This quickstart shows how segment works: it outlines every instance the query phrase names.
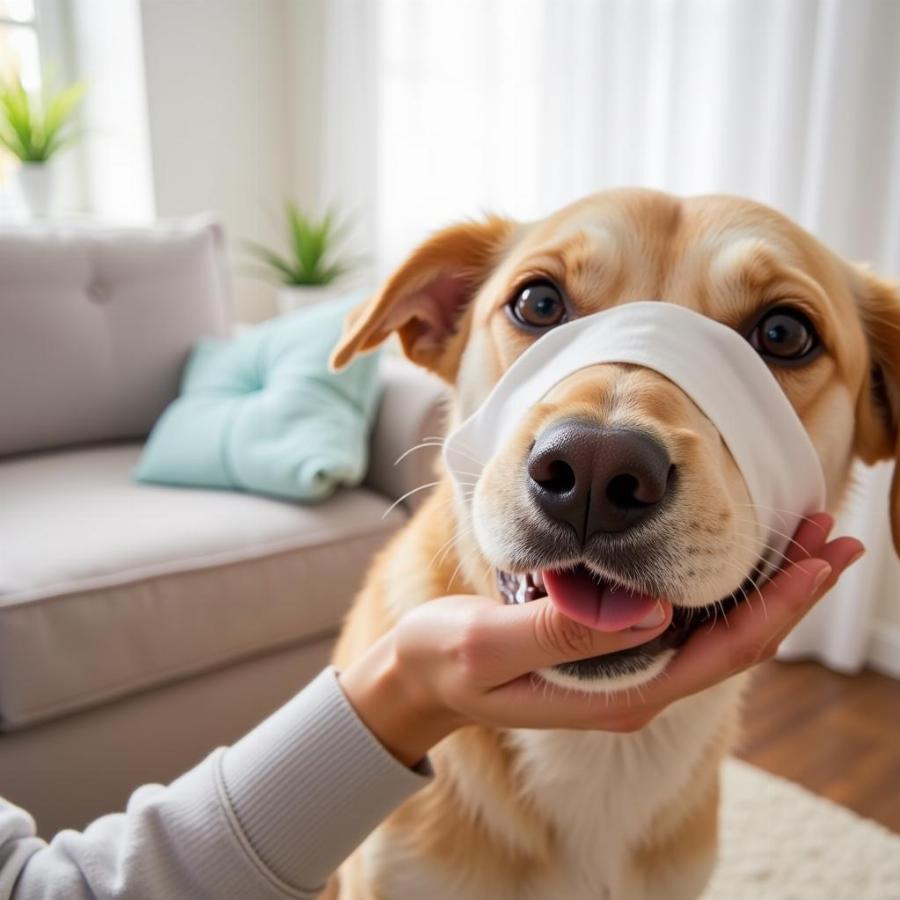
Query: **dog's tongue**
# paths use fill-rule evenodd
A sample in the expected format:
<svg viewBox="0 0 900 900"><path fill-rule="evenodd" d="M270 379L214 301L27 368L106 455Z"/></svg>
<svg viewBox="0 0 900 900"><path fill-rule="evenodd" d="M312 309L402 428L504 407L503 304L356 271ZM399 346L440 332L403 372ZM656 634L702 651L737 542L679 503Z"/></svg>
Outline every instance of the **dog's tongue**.
<svg viewBox="0 0 900 900"><path fill-rule="evenodd" d="M569 570L544 570L542 574L546 590L551 601L564 615L593 629L606 632L615 632L624 630L638 624L654 610L658 603L656 598L632 592L604 581L599 583L586 569L580 567Z"/></svg>

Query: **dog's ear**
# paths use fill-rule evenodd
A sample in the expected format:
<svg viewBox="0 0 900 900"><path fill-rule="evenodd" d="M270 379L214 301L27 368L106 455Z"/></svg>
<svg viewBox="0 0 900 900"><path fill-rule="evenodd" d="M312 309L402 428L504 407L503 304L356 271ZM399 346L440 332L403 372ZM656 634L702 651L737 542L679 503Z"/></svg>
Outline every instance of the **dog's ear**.
<svg viewBox="0 0 900 900"><path fill-rule="evenodd" d="M868 464L891 458L896 459L890 497L890 508L893 539L896 551L900 556L900 286L877 278L862 267L855 267L856 296L869 345L872 365L857 406L856 452Z"/></svg>
<svg viewBox="0 0 900 900"><path fill-rule="evenodd" d="M348 316L343 335L332 353L331 364L336 370L345 366L358 354L379 345L393 332L397 331L406 356L450 382L454 379L465 337L460 328L467 306L493 269L515 230L515 223L498 217L490 217L483 222L466 222L449 227L437 233L416 249L406 261L386 282L373 298Z"/></svg>

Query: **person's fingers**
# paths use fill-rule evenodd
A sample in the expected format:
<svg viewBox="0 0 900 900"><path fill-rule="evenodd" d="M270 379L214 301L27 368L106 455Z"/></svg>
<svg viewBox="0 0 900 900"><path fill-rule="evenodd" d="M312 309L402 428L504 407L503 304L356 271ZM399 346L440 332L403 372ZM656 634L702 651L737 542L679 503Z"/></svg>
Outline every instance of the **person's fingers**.
<svg viewBox="0 0 900 900"><path fill-rule="evenodd" d="M832 588L846 569L862 555L864 548L859 540L849 537L841 537L827 543L818 550L817 558L822 560L828 565L817 579L812 593L804 594L794 589L794 585L788 585L782 596L783 615L781 619L781 629L773 628L767 648L773 653L781 642L787 635L821 598ZM785 568L777 576L783 581L791 578L791 569ZM763 595L767 594L767 588L763 586Z"/></svg>
<svg viewBox="0 0 900 900"><path fill-rule="evenodd" d="M773 654L781 640L863 551L862 544L851 538L826 539L834 521L825 513L806 519L798 530L784 566L765 586L711 627L702 626L678 652L661 677L637 690L593 694L552 685L535 673L554 664L610 653L646 642L665 630L671 619L671 605L661 603L662 621L654 628L608 633L598 632L565 617L546 599L518 606L500 606L482 597L457 597L435 602L443 609L441 616L429 616L431 634L453 635L454 658L464 661L465 684L482 686L472 716L488 723L518 727L595 728L626 732L642 727L671 702L705 689ZM443 627L434 627L444 615Z"/></svg>
<svg viewBox="0 0 900 900"><path fill-rule="evenodd" d="M772 635L784 633L796 620L798 607L811 601L822 582L832 571L828 563L818 558L798 563L793 567L789 578L774 580L764 587L761 595L753 597L729 613L727 620L716 623L711 627L702 627L694 633L667 669L665 683L658 686L664 698L675 698L695 693L749 667L762 659Z"/></svg>
<svg viewBox="0 0 900 900"><path fill-rule="evenodd" d="M681 650L666 671L666 676L643 690L650 701L663 704L703 689L770 656L784 637L859 556L863 548L859 541L852 538L839 538L820 549L821 557L802 561L778 573L762 590L728 614L728 619L698 630Z"/></svg>
<svg viewBox="0 0 900 900"><path fill-rule="evenodd" d="M842 573L859 559L865 553L865 546L858 539L851 537L839 537L827 543L817 555L828 562L832 568L832 573L826 580L821 588L821 593L825 593L835 584Z"/></svg>
<svg viewBox="0 0 900 900"><path fill-rule="evenodd" d="M547 597L521 605L509 606L492 605L482 610L466 635L467 651L476 666L481 665L485 677L492 680L496 686L530 672L556 664L610 653L645 643L664 631L671 621L672 605L661 600L644 627L637 626L618 632L600 632L574 621L559 612Z"/></svg>
<svg viewBox="0 0 900 900"><path fill-rule="evenodd" d="M767 649L774 653L780 643L809 611L836 583L845 570L861 557L865 548L857 539L849 537L841 537L830 542L819 550L818 557L824 560L831 567L811 596L804 597L795 595L789 598L787 605L792 609L781 631L772 636Z"/></svg>
<svg viewBox="0 0 900 900"><path fill-rule="evenodd" d="M820 556L819 551L825 544L834 525L834 519L829 513L821 512L803 519L797 529L786 552L784 566L800 562L801 560Z"/></svg>

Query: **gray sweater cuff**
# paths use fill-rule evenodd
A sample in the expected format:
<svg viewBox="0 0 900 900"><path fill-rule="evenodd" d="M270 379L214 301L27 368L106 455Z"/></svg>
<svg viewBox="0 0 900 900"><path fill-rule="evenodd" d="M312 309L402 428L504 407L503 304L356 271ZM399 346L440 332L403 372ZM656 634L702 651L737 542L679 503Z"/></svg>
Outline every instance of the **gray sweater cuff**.
<svg viewBox="0 0 900 900"><path fill-rule="evenodd" d="M431 771L426 760L415 772L397 761L364 725L345 696L333 668L327 668L297 696L223 754L221 768L224 785L235 816L250 846L267 868L288 885L307 892L316 889L387 815L430 781Z"/></svg>

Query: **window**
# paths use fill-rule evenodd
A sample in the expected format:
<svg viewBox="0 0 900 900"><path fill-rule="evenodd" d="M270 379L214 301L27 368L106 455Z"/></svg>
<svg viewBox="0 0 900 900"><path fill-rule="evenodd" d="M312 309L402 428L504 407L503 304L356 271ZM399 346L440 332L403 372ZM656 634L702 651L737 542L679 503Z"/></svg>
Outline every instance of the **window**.
<svg viewBox="0 0 900 900"><path fill-rule="evenodd" d="M41 68L36 27L35 0L0 0L0 77L7 78L18 74L27 90L32 91L40 88Z"/></svg>
<svg viewBox="0 0 900 900"><path fill-rule="evenodd" d="M41 85L41 63L37 36L35 0L0 0L0 79L6 80L18 75L27 91L37 91ZM0 152L0 188L8 183L14 162L9 153ZM9 200L5 197L0 197L0 206Z"/></svg>
<svg viewBox="0 0 900 900"><path fill-rule="evenodd" d="M452 4L423 4L413 0L383 0L378 4L380 44L379 149L377 233L379 261L388 269L399 262L414 244L439 224L489 211L527 218L539 214L540 134L542 91L541 52L545 10L539 0L460 0Z"/></svg>

